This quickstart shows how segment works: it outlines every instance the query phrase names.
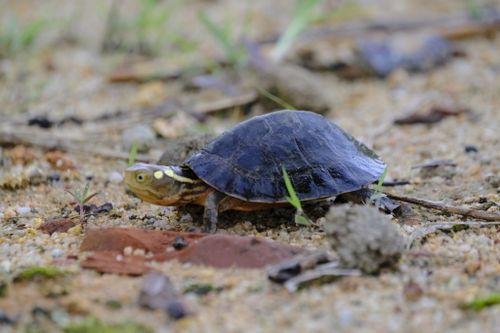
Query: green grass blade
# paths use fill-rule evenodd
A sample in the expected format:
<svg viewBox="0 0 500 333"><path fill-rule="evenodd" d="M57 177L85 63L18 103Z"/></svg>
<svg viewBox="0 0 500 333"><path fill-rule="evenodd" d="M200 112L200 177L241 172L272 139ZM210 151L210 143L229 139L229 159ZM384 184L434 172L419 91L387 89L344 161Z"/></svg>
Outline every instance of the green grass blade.
<svg viewBox="0 0 500 333"><path fill-rule="evenodd" d="M375 202L383 196L382 190L382 186L386 177L387 173L387 167L386 167L381 175L378 179L377 184L375 185L373 194L370 197L368 201L370 202L368 203L373 203Z"/></svg>
<svg viewBox="0 0 500 333"><path fill-rule="evenodd" d="M134 164L136 159L137 153L137 144L135 143L133 143L130 149L128 162L128 166L130 166Z"/></svg>
<svg viewBox="0 0 500 333"><path fill-rule="evenodd" d="M297 214L295 214L295 223L299 225L311 226L310 225L312 224L310 220L303 215Z"/></svg>
<svg viewBox="0 0 500 333"><path fill-rule="evenodd" d="M271 52L270 56L272 60L276 62L280 61L289 50L302 31L305 29L312 19L313 17L312 13L316 5L317 5L324 0L298 0L294 16L291 22L287 28L285 32L278 41L276 45Z"/></svg>
<svg viewBox="0 0 500 333"><path fill-rule="evenodd" d="M256 89L260 94L272 101L278 105L286 109L293 110L298 110L294 106L288 103L282 99L266 90L262 88L257 86Z"/></svg>
<svg viewBox="0 0 500 333"><path fill-rule="evenodd" d="M213 37L220 45L223 49L226 56L229 61L233 63L237 63L240 59L240 55L237 48L233 43L229 35L225 30L220 27L213 21L203 12L198 12L198 19Z"/></svg>
<svg viewBox="0 0 500 333"><path fill-rule="evenodd" d="M479 311L487 307L500 304L500 292L495 292L488 295L482 296L475 299L462 305L463 308L472 310Z"/></svg>
<svg viewBox="0 0 500 333"><path fill-rule="evenodd" d="M282 168L284 181L285 181L285 185L289 194L289 197L286 197L289 202L298 210L302 210L301 204L299 199L296 193L288 174L287 174L286 170L283 166Z"/></svg>

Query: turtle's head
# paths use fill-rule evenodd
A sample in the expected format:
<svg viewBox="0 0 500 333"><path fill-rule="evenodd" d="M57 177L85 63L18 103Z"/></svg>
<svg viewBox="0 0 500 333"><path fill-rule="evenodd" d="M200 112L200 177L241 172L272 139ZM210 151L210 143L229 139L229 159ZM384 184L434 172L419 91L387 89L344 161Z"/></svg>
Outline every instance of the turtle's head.
<svg viewBox="0 0 500 333"><path fill-rule="evenodd" d="M184 204L184 197L186 189L185 185L193 183L198 179L184 176L181 168L176 166L167 166L141 163L137 163L127 168L125 172L125 182L129 189L140 198L148 202L153 203L158 205L169 206Z"/></svg>

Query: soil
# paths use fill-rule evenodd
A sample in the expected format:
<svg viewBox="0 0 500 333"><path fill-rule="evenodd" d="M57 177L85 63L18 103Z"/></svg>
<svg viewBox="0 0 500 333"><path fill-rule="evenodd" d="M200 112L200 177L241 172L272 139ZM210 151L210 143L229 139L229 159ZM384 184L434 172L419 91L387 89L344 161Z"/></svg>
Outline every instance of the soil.
<svg viewBox="0 0 500 333"><path fill-rule="evenodd" d="M196 284L210 285L214 291L204 295L188 293L183 296L191 315L176 321L161 311L144 309L137 304L143 278L114 274L101 274L79 266L87 254L78 252L87 228L136 227L151 230L191 231L200 225L200 209L161 207L142 202L126 190L120 176L127 165L128 152L120 139L123 131L141 123L151 127L156 119L163 119L173 126L174 139L158 136L147 153L138 154L136 159L155 163L167 147L170 152L163 158L177 162L193 149L192 135L215 135L250 116L271 111L269 101L193 115L198 105L228 97L218 89L186 89L186 76L145 82L109 83L109 74L123 64L142 63L165 75L220 62L225 53L195 15L200 10L231 25L236 37L243 29L240 23L249 20L249 36L259 41L282 33L293 15L293 2L285 1L195 1L177 6L166 30L178 32L156 56L137 54L137 49L116 49L110 53L101 52L110 2L89 1L79 4L61 1L0 1L0 23L13 14L25 23L40 15L65 23L41 35L33 47L3 58L0 51L0 133L23 136L31 140L12 140L0 135L0 313L14 321L0 320L0 332L24 332L35 324L41 332L59 332L69 324L91 315L106 323L138 322L158 332L354 332L497 332L500 325L500 305L487 307L477 312L462 308L468 301L500 291L500 228L496 223L480 224L430 233L405 250L394 270L383 270L377 274L346 278L291 293L268 279L266 269L221 269L172 261L153 264L155 269L166 274L179 293ZM345 81L331 71L314 72L331 107L324 115L378 153L388 166L386 181L407 180L410 184L383 188L391 192L500 214L500 110L500 35L491 34L456 41L464 55L419 74L397 69L386 78L367 77ZM331 250L329 239L319 228L295 225L293 209L280 209L276 211L222 214L219 232L265 238L312 250ZM334 27L357 21L407 19L465 14L469 1L350 1L336 17L315 24ZM478 220L413 206L412 211L392 218L390 223L407 239L430 224L474 222ZM112 202L113 210L88 217L84 225L79 224L75 198L67 192L82 190L88 182L97 195L89 202L98 206ZM428 124L396 125L394 121L418 111L424 113L437 104L468 111ZM57 266L68 273L55 279L13 282L18 273L30 266ZM286 55L291 64L301 48L342 53L353 45L313 41L300 43ZM43 233L42 224L57 217L77 222L64 232ZM119 2L121 14L131 18L138 12L137 2ZM321 225L328 209L314 206L309 214ZM412 168L433 160L452 160L454 165ZM244 95L248 85L243 76L239 85L228 84ZM193 40L198 42L196 51L179 51ZM333 1L322 3L325 13L333 9ZM182 141L189 144L183 151Z"/></svg>

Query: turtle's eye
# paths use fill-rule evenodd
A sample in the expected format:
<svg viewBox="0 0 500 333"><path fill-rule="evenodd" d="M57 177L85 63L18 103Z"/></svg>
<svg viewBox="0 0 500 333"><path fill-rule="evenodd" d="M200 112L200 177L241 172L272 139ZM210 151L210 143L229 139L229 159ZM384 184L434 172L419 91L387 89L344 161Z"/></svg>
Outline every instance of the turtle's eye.
<svg viewBox="0 0 500 333"><path fill-rule="evenodd" d="M136 181L139 183L143 183L146 179L146 175L143 173L138 173L136 176Z"/></svg>

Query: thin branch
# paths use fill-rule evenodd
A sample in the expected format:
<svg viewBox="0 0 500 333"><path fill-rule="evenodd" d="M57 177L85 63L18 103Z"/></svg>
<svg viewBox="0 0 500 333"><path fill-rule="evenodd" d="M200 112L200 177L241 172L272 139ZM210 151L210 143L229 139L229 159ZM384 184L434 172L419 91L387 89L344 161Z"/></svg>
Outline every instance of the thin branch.
<svg viewBox="0 0 500 333"><path fill-rule="evenodd" d="M488 221L500 221L500 214L488 213L489 212L473 209L446 205L426 200L410 197L389 193L385 193L389 198L413 204L421 206L432 209L438 210L446 213L460 215L464 216L483 220Z"/></svg>

